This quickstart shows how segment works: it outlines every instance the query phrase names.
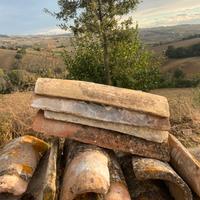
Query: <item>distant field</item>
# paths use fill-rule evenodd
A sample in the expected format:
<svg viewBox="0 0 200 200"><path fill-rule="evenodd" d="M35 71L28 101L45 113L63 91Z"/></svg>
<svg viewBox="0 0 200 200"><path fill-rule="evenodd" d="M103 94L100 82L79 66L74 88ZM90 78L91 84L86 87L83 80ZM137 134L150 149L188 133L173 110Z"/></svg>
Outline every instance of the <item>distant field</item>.
<svg viewBox="0 0 200 200"><path fill-rule="evenodd" d="M172 59L168 59L166 58L164 63L161 68L161 70L163 73L170 72L168 73L172 73L177 69L181 69L185 74L187 78L192 78L197 75L200 74L200 57L192 57L190 58ZM160 45L155 47L151 47L151 50L153 50L157 56L158 55L164 56L165 51L167 50L168 46L172 45L173 46L176 48L181 47L187 47L196 44L200 43L200 38L196 38L194 39L190 39L176 42L172 42L168 44Z"/></svg>
<svg viewBox="0 0 200 200"><path fill-rule="evenodd" d="M52 68L61 67L59 68L64 68L65 66L62 58L60 58L62 57L54 54L56 53L45 51L39 51L27 50L26 53L20 61L19 66L22 69L32 69L35 67ZM8 70L12 69L16 61L15 56L17 52L18 51L14 50L0 49L0 68L5 69L3 70Z"/></svg>
<svg viewBox="0 0 200 200"><path fill-rule="evenodd" d="M171 59L169 60L162 66L161 71L165 73L168 72L173 72L177 69L181 69L185 74L187 78L191 78L199 74L200 74L200 57L191 57L193 58L177 59Z"/></svg>
<svg viewBox="0 0 200 200"><path fill-rule="evenodd" d="M171 120L174 122L180 123L184 121L186 119L194 121L198 121L196 122L200 123L200 90L191 88L175 89L177 88L173 89L159 89L152 91L152 93L164 96L168 99L170 106Z"/></svg>
<svg viewBox="0 0 200 200"><path fill-rule="evenodd" d="M14 47L19 46L25 46L31 48L38 47L48 49L52 49L57 48L63 46L70 46L70 38L66 36L62 36L57 35L59 36L24 36L18 37L20 36L4 37L0 37L0 46L10 46Z"/></svg>
<svg viewBox="0 0 200 200"><path fill-rule="evenodd" d="M172 128L170 132L176 136L186 147L190 147L199 146L200 142L200 93L200 89L182 88L184 89L161 89L152 91L152 94L153 93L167 97L170 107L170 112L171 116L170 116Z"/></svg>
<svg viewBox="0 0 200 200"><path fill-rule="evenodd" d="M14 65L15 59L16 51L12 50L8 50L0 49L0 68L5 69L5 70L9 69Z"/></svg>
<svg viewBox="0 0 200 200"><path fill-rule="evenodd" d="M193 38L195 39L190 39L176 42L172 42L167 44L157 46L152 48L156 53L161 53L166 50L167 50L168 46L172 45L177 48L178 47L187 47L195 44L200 43L200 38Z"/></svg>

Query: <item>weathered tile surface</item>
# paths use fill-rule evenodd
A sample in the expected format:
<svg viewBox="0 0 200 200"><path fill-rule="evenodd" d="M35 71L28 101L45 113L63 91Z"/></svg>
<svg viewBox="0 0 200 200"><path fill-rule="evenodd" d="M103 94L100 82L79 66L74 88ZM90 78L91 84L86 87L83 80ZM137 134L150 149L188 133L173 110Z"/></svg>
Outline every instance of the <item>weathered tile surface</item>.
<svg viewBox="0 0 200 200"><path fill-rule="evenodd" d="M110 177L108 165L109 160L106 154L100 150L100 148L85 144L73 141L67 141L66 148L67 153L66 154L66 165L64 175L63 182L61 190L60 200L72 200L82 194L87 193L99 193L104 195L108 192L110 185Z"/></svg>
<svg viewBox="0 0 200 200"><path fill-rule="evenodd" d="M200 163L200 146L197 147L191 148L188 149L188 150Z"/></svg>
<svg viewBox="0 0 200 200"><path fill-rule="evenodd" d="M138 155L146 157L155 158L160 160L169 161L170 157L169 156L169 147L168 142L160 143L151 142L143 139L132 136L127 135L116 132L80 125L47 119L45 119L43 113L39 112L36 117L33 124L33 130L49 135L53 135L59 137L67 137L79 141L86 143L93 144L102 147L121 151L130 153L136 155Z"/></svg>
<svg viewBox="0 0 200 200"><path fill-rule="evenodd" d="M171 159L170 163L171 163L173 167L176 171L187 183L191 188L194 191L200 196L200 164L190 152L179 142L177 138L176 138L172 135L169 136L169 140L171 155Z"/></svg>
<svg viewBox="0 0 200 200"><path fill-rule="evenodd" d="M127 125L99 121L72 115L70 114L62 113L58 113L50 111L44 111L44 114L45 118L50 119L73 123L78 124L85 125L98 128L115 131L134 136L145 139L149 141L161 143L168 141L168 135L169 135L168 131L160 131L147 128L143 127L138 127Z"/></svg>
<svg viewBox="0 0 200 200"><path fill-rule="evenodd" d="M138 180L135 176L134 172L133 171L132 160L132 156L124 156L119 158L122 167L128 186L129 191L133 200L173 200L173 199L170 195L168 190L165 185L165 184L157 180Z"/></svg>
<svg viewBox="0 0 200 200"><path fill-rule="evenodd" d="M43 78L39 78L36 83L35 89L35 93L40 95L56 97L60 97L86 101L115 106L137 111L145 113L149 113L155 115L163 117L169 117L169 106L166 98L164 97L139 91L137 91L109 86L79 81L69 80L64 80Z"/></svg>
<svg viewBox="0 0 200 200"><path fill-rule="evenodd" d="M133 169L135 175L138 180L161 180L165 181L168 186L171 193L175 200L192 200L192 194L189 187L187 185L178 175L171 167L169 164L153 159L133 157L132 161Z"/></svg>
<svg viewBox="0 0 200 200"><path fill-rule="evenodd" d="M141 127L147 127L152 129L161 130L170 130L170 124L168 118L159 117L152 115L138 112L130 110L109 106L81 101L74 100L68 99L48 97L36 95L32 103L32 106L37 109L46 110L63 113L72 114L76 116L91 119L118 124L122 124Z"/></svg>
<svg viewBox="0 0 200 200"><path fill-rule="evenodd" d="M34 137L30 136L23 136L12 141L3 147L0 152L0 192L5 192L10 193L16 195L22 195L26 190L29 182L33 174L42 155L47 151L48 147L47 143Z"/></svg>
<svg viewBox="0 0 200 200"><path fill-rule="evenodd" d="M54 139L56 140L52 140L51 147L46 154L42 157L38 166L29 184L27 191L23 196L22 200L55 200L57 192L57 188L56 184L57 180L57 162L58 144L58 140Z"/></svg>
<svg viewBox="0 0 200 200"><path fill-rule="evenodd" d="M104 199L107 200L131 200L131 199L124 176L121 168L114 153L110 152L108 152L109 154L109 162L110 180L110 188L107 194L106 194Z"/></svg>

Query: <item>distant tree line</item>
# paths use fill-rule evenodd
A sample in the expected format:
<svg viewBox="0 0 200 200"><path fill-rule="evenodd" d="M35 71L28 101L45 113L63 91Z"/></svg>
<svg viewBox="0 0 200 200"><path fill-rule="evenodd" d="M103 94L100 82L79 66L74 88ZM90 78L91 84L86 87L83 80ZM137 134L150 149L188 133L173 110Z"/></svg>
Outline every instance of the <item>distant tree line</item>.
<svg viewBox="0 0 200 200"><path fill-rule="evenodd" d="M173 46L172 45L168 46L168 48L166 52L167 53L165 53L168 58L184 58L193 57L200 56L200 43L196 44L195 44L188 47L180 47L176 48Z"/></svg>
<svg viewBox="0 0 200 200"><path fill-rule="evenodd" d="M187 40L191 39L200 38L200 34L195 34L182 38L182 40Z"/></svg>

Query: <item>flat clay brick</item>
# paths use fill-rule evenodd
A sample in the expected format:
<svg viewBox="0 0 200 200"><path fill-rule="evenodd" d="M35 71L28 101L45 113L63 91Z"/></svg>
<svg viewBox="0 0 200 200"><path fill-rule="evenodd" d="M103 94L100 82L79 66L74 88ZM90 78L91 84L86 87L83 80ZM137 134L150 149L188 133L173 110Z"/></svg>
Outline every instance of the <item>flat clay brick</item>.
<svg viewBox="0 0 200 200"><path fill-rule="evenodd" d="M170 117L168 101L165 97L134 90L119 88L111 86L104 85L86 82L81 81L67 80L52 79L44 78L39 78L36 83L35 89L35 93L40 95L73 99L92 102L102 104L125 108L143 113L147 113L163 117Z"/></svg>
<svg viewBox="0 0 200 200"><path fill-rule="evenodd" d="M167 131L170 130L169 118L155 116L150 114L142 113L131 110L110 106L106 106L101 104L91 103L80 101L68 99L48 97L36 95L32 103L32 107L43 110L46 110L56 112L71 114L76 116L90 119L97 120L104 122L111 122L109 123L128 125L140 127L147 127L151 129Z"/></svg>
<svg viewBox="0 0 200 200"><path fill-rule="evenodd" d="M33 130L43 133L47 135L53 135L53 136L69 138L86 143L93 144L105 148L117 150L129 153L146 157L154 158L165 161L169 161L170 157L169 156L169 148L168 141L162 143L158 143L152 142L139 138L132 136L127 135L116 132L85 126L69 123L47 119L45 119L43 113L39 112L36 117L33 124Z"/></svg>
<svg viewBox="0 0 200 200"><path fill-rule="evenodd" d="M78 124L94 127L109 130L120 132L124 134L125 134L137 137L150 141L154 142L161 143L168 141L168 135L169 135L168 131L162 131L151 129L144 127L138 127L127 125L119 124L108 122L102 122L102 121L85 118L69 114L63 113L59 113L48 111L44 111L44 114L45 118L52 119L60 121L68 122Z"/></svg>

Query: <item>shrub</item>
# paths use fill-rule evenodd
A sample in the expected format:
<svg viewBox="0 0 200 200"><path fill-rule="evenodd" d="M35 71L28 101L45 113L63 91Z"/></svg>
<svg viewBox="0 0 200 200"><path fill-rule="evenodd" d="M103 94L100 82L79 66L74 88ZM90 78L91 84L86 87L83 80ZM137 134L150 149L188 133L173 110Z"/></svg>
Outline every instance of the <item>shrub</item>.
<svg viewBox="0 0 200 200"><path fill-rule="evenodd" d="M37 51L41 51L41 48L39 47L34 47L34 50Z"/></svg>
<svg viewBox="0 0 200 200"><path fill-rule="evenodd" d="M130 30L121 34L121 32L115 34L115 38L110 38L111 44L110 43L109 56L110 70L112 85L116 86L121 87L144 90L150 90L158 87L160 78L159 66L159 62L154 58L153 54L145 49L140 42L137 36L136 30ZM104 55L102 49L101 44L94 40L90 40L84 37L84 40L80 40L78 44L75 48L76 50L73 56L67 52L64 53L64 58L67 68L68 74L67 78L88 81L106 84L105 76L104 59Z"/></svg>
<svg viewBox="0 0 200 200"><path fill-rule="evenodd" d="M22 48L18 50L16 55L15 56L16 59L19 60L23 58L23 57L26 53L26 48L22 47L24 48Z"/></svg>
<svg viewBox="0 0 200 200"><path fill-rule="evenodd" d="M34 87L34 84L36 80L36 76L35 75L28 72L24 70L13 70L8 73L8 77L12 85L12 89L15 90L26 90Z"/></svg>
<svg viewBox="0 0 200 200"><path fill-rule="evenodd" d="M176 69L174 72L173 77L176 79L183 79L185 77L185 73L180 69Z"/></svg>
<svg viewBox="0 0 200 200"><path fill-rule="evenodd" d="M0 71L0 94L2 94L9 93L11 88L10 87L9 81L6 74L4 74L4 72L1 68Z"/></svg>
<svg viewBox="0 0 200 200"><path fill-rule="evenodd" d="M18 53L15 55L15 59L19 60L22 59L23 56L21 56L23 55Z"/></svg>

